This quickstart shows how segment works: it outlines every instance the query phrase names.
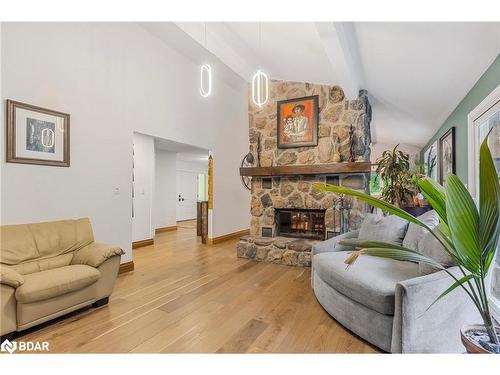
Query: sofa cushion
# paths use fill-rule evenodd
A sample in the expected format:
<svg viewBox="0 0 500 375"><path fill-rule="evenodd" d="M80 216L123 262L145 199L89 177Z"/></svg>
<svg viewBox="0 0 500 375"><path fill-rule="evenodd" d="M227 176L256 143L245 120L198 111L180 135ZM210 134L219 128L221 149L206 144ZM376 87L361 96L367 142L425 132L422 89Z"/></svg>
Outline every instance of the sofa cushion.
<svg viewBox="0 0 500 375"><path fill-rule="evenodd" d="M36 259L31 261L19 263L20 264L10 266L19 273L23 275L34 273L65 266L70 265L73 257L73 252L57 256L48 258Z"/></svg>
<svg viewBox="0 0 500 375"><path fill-rule="evenodd" d="M371 214L367 214L364 219L361 225L358 238L361 240L370 240L386 242L401 245L408 226L408 222L394 215L382 216Z"/></svg>
<svg viewBox="0 0 500 375"><path fill-rule="evenodd" d="M418 245L418 252L423 255L436 261L446 268L450 267L455 265L455 263L448 254L444 248L432 234L428 232L421 240ZM419 269L422 274L429 274L441 270L437 268L432 266L425 263L419 263ZM437 233L437 230L434 230L435 234Z"/></svg>
<svg viewBox="0 0 500 375"><path fill-rule="evenodd" d="M91 224L88 218L73 220L66 220L27 224L0 226L0 263L11 265L16 265L25 262L53 257L77 250L93 242L94 241Z"/></svg>
<svg viewBox="0 0 500 375"><path fill-rule="evenodd" d="M84 246L94 242L91 225L88 218L74 220L66 220L28 224L31 232L35 240L40 257L55 256L79 249Z"/></svg>
<svg viewBox="0 0 500 375"><path fill-rule="evenodd" d="M0 227L0 262L5 264L12 265L31 259L38 257L38 252L34 238L27 225L4 225Z"/></svg>
<svg viewBox="0 0 500 375"><path fill-rule="evenodd" d="M30 274L24 276L25 283L16 289L16 298L18 302L25 303L30 303L47 299L78 290L86 287L97 281L100 277L100 272L95 268L84 265L72 265Z"/></svg>
<svg viewBox="0 0 500 375"><path fill-rule="evenodd" d="M319 253L313 257L313 268L318 277L337 291L363 305L385 315L394 315L395 287L398 282L420 276L418 264L410 262L405 262L363 255L347 270L344 261L348 255L346 252Z"/></svg>
<svg viewBox="0 0 500 375"><path fill-rule="evenodd" d="M407 231L402 243L403 246L413 250L418 251L418 244L423 237L429 232L424 228L419 225L412 223L410 223ZM439 218L437 214L434 210L430 210L417 217L421 221L423 222L433 230L439 223Z"/></svg>
<svg viewBox="0 0 500 375"><path fill-rule="evenodd" d="M319 242L312 246L312 251L313 255L326 252L337 251L341 251L354 250L354 247L341 245L338 243L341 241L351 239L358 239L359 230L355 230L345 233L341 234L324 241Z"/></svg>

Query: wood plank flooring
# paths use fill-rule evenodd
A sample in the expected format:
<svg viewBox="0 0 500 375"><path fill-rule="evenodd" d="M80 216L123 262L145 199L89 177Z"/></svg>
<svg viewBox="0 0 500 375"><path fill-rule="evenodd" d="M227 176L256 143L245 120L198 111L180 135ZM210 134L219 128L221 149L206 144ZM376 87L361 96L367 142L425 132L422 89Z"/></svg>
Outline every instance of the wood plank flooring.
<svg viewBox="0 0 500 375"><path fill-rule="evenodd" d="M236 257L236 239L212 246L202 245L195 232L195 227L185 222L177 231L161 233L156 236L154 245L134 250L135 271L119 276L108 305L97 309L89 309L20 337L20 340L49 341L51 352L62 353L322 353L374 353L378 350L341 326L324 311L315 298L310 286L310 270L247 260Z"/></svg>

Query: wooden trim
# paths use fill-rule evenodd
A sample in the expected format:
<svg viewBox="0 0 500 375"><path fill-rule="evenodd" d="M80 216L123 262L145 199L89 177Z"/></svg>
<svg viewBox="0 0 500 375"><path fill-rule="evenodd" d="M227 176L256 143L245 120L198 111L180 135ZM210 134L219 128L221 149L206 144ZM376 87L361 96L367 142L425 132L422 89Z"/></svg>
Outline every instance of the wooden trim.
<svg viewBox="0 0 500 375"><path fill-rule="evenodd" d="M124 263L120 264L120 265L119 269L118 274L121 274L135 270L134 269L134 262L132 261L131 261Z"/></svg>
<svg viewBox="0 0 500 375"><path fill-rule="evenodd" d="M197 202L197 236L201 236L202 244L207 244L208 236L208 201L203 201L201 202Z"/></svg>
<svg viewBox="0 0 500 375"><path fill-rule="evenodd" d="M7 100L6 103L7 108L6 113L6 119L7 123L6 128L6 139L7 143L6 148L6 162L14 163L29 164L65 167L70 167L70 114L35 106L28 104L11 100ZM20 157L16 155L16 108L24 109L49 115L56 117L60 117L64 119L63 161L54 160L36 159L32 158Z"/></svg>
<svg viewBox="0 0 500 375"><path fill-rule="evenodd" d="M160 233L172 231L176 231L177 229L177 225L173 225L175 226L170 226L157 228L155 229L155 233Z"/></svg>
<svg viewBox="0 0 500 375"><path fill-rule="evenodd" d="M140 247L149 246L154 244L154 239L152 238L148 239L133 242L132 245L132 249L138 248Z"/></svg>
<svg viewBox="0 0 500 375"><path fill-rule="evenodd" d="M240 176L277 176L300 175L325 175L351 173L371 173L371 164L368 160L361 162L352 162L314 165L304 165L265 167L240 167Z"/></svg>
<svg viewBox="0 0 500 375"><path fill-rule="evenodd" d="M214 167L214 163L213 156L209 154L208 177L208 209L213 209L213 191Z"/></svg>
<svg viewBox="0 0 500 375"><path fill-rule="evenodd" d="M212 238L208 238L208 245L212 245L220 243L225 241L243 236L249 234L249 229L244 229L246 230L243 230L231 233L221 236Z"/></svg>

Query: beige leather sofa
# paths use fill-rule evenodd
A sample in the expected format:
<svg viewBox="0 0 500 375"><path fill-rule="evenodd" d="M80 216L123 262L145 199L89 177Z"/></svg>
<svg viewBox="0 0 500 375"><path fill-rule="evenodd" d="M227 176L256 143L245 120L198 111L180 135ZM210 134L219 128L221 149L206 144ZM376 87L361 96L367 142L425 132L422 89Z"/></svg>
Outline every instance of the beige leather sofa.
<svg viewBox="0 0 500 375"><path fill-rule="evenodd" d="M119 270L120 260L123 251L118 247L94 242L93 232L89 219L82 219L15 225L0 226L0 289L0 309L1 313L0 334L3 338L11 337L15 331L21 331L89 305L96 307L106 304L111 293Z"/></svg>

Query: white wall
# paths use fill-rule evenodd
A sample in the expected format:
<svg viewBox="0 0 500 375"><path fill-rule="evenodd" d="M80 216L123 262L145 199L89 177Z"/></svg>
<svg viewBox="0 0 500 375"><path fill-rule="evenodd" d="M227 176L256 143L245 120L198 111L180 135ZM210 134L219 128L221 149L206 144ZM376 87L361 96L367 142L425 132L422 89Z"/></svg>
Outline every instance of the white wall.
<svg viewBox="0 0 500 375"><path fill-rule="evenodd" d="M155 222L155 228L167 227L176 225L176 154L172 152L156 149L156 156L155 187L153 206Z"/></svg>
<svg viewBox="0 0 500 375"><path fill-rule="evenodd" d="M199 63L186 58L135 23L8 23L2 25L2 107L8 98L69 113L71 117L71 168L63 168L5 163L5 132L1 131L0 145L2 182L1 215L3 223L18 223L86 216L92 219L96 240L118 244L127 252L122 261L131 260L132 225L131 212L132 135L135 131L212 150L215 160L213 231L213 237L249 227L249 193L240 184L238 169L241 158L248 150L248 132L246 86L243 81L238 89L229 86L214 72L214 94L205 100L198 94ZM115 195L116 187L121 193Z"/></svg>
<svg viewBox="0 0 500 375"><path fill-rule="evenodd" d="M382 154L386 150L391 150L395 147L397 143L392 144L380 143L374 143L371 147L371 162L374 163ZM398 149L410 155L410 165L412 166L414 165L415 157L419 157L419 155L421 148L416 146L405 144L399 144Z"/></svg>
<svg viewBox="0 0 500 375"><path fill-rule="evenodd" d="M247 189L243 187L239 173L242 158L247 154L249 141L248 138L248 123L242 124L237 113L228 113L229 120L221 124L220 135L215 141L213 150L214 166L214 216L211 229L213 237L217 237L229 233L235 232L244 229L248 229L250 221L250 216L249 199L250 193ZM244 103L244 110L247 111L247 102ZM246 206L247 210L240 209L242 206ZM246 223L243 227L240 223ZM247 133L243 135L243 130Z"/></svg>
<svg viewBox="0 0 500 375"><path fill-rule="evenodd" d="M203 173L207 174L208 172L208 158L206 162L195 162L191 161L177 160L176 167L177 171L186 171L198 173Z"/></svg>
<svg viewBox="0 0 500 375"><path fill-rule="evenodd" d="M133 206L134 216L132 220L132 241L137 241L154 238L153 200L155 187L155 153L154 138L134 132L133 137L133 148L134 181L133 185L134 191Z"/></svg>

